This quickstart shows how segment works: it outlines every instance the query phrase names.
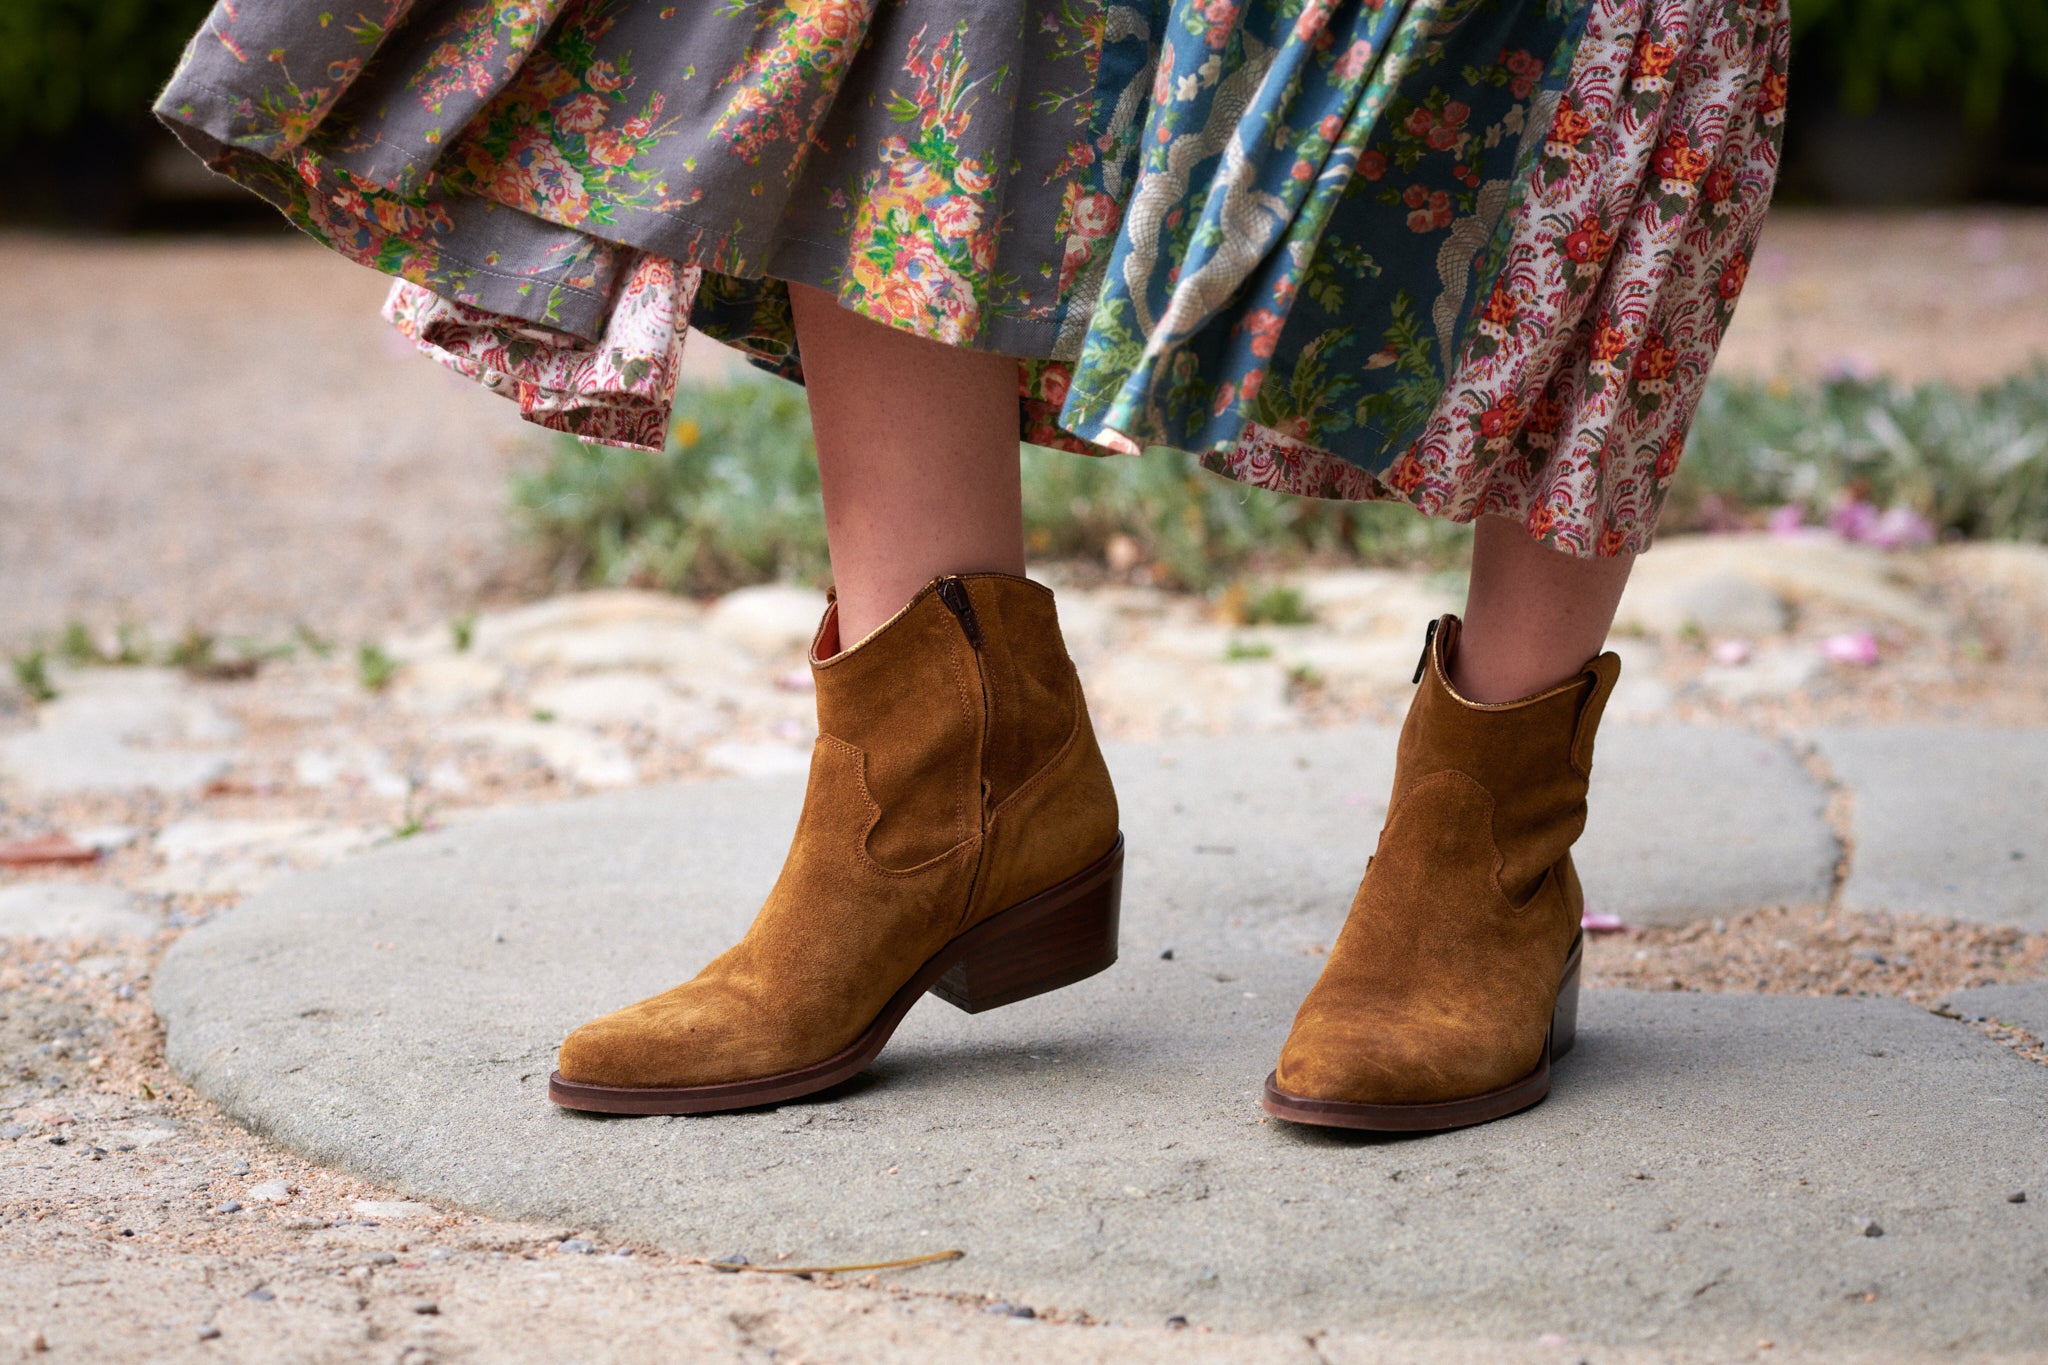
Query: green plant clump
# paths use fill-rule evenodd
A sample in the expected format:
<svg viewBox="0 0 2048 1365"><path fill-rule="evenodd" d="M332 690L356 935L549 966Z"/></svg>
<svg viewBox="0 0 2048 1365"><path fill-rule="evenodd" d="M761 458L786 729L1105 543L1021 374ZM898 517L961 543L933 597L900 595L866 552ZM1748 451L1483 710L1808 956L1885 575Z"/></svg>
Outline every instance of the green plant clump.
<svg viewBox="0 0 2048 1365"><path fill-rule="evenodd" d="M1821 517L1848 498L1925 515L1937 534L1952 538L2048 541L2048 364L2037 363L2033 371L1975 391L1936 381L1909 387L1889 380L1838 380L1811 387L1745 380L1717 381L1708 387L1661 524L1669 531L1713 523L1709 510L1736 517L1790 503Z"/></svg>
<svg viewBox="0 0 2048 1365"><path fill-rule="evenodd" d="M359 646L357 658L359 683L368 691L380 692L389 686L399 670L400 664L394 659L378 644L366 642Z"/></svg>
<svg viewBox="0 0 2048 1365"><path fill-rule="evenodd" d="M673 440L661 454L594 446L563 437L543 469L515 480L513 500L519 520L548 555L559 581L712 593L771 579L823 582L828 566L814 447L802 391L781 381L754 381L680 394ZM1162 449L1138 458L1092 458L1026 446L1023 452L1024 518L1033 559L1105 559L1112 538L1130 536L1159 582L1200 592L1221 587L1253 564L1283 566L1317 557L1442 567L1460 561L1469 539L1468 529L1417 516L1407 508L1277 497L1209 474L1184 455Z"/></svg>
<svg viewBox="0 0 2048 1365"><path fill-rule="evenodd" d="M560 581L712 593L779 578L813 582L824 577L827 562L816 460L807 407L800 388L786 383L760 381L681 392L671 442L662 453L625 450L562 439L544 469L515 479L513 497L517 516L549 556Z"/></svg>
<svg viewBox="0 0 2048 1365"><path fill-rule="evenodd" d="M1025 451L1024 512L1031 551L1035 557L1102 559L1113 536L1134 537L1159 582L1205 593L1253 568L1283 568L1316 560L1444 567L1461 562L1469 550L1469 527L1423 516L1402 505L1343 502L1276 495L1212 475L1184 453L1160 449L1138 457L1092 458L1030 447Z"/></svg>
<svg viewBox="0 0 2048 1365"><path fill-rule="evenodd" d="M44 650L38 648L11 656L10 663L17 685L33 701L39 704L55 700L59 694L48 676L47 656Z"/></svg>
<svg viewBox="0 0 2048 1365"><path fill-rule="evenodd" d="M1766 514L1791 503L1818 520L1848 500L1913 510L1946 537L2048 540L2048 364L1979 391L1936 382L1910 387L1883 380L1844 380L1801 386L1746 380L1711 382L1659 527L1668 532L1763 524ZM823 582L828 565L814 448L801 391L777 380L685 393L669 448L657 455L560 441L544 469L517 480L514 496L520 518L549 554L562 581L714 593L769 579ZM1406 506L1314 500L1267 493L1216 477L1175 451L1096 459L1026 446L1022 455L1026 539L1034 560L1116 561L1133 553L1155 583L1217 595L1225 614L1245 624L1301 624L1310 616L1297 591L1283 586L1253 590L1246 578L1309 563L1364 563L1456 570L1469 554L1469 528L1418 515Z"/></svg>

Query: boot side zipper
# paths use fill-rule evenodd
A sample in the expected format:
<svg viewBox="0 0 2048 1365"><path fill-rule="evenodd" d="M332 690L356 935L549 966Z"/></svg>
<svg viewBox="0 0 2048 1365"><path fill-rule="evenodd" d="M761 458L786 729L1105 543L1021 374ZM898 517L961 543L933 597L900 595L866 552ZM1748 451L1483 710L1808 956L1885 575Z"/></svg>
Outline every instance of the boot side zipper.
<svg viewBox="0 0 2048 1365"><path fill-rule="evenodd" d="M959 622L971 646L977 650L981 649L983 644L982 632L969 595L964 583L958 577L947 577L940 580L937 588L938 596Z"/></svg>
<svg viewBox="0 0 2048 1365"><path fill-rule="evenodd" d="M1438 629L1439 621L1432 619L1427 626L1422 651L1417 663L1412 682L1419 685L1427 668L1432 645Z"/></svg>
<svg viewBox="0 0 2048 1365"><path fill-rule="evenodd" d="M980 686L982 709L980 748L976 758L976 792L979 808L978 826L983 839L969 883L967 896L956 931L964 926L980 895L986 856L986 838L990 819L989 790L986 776L988 733L994 710L989 693L989 682L981 656L984 644L984 636L967 587L961 579L949 576L939 579L936 594L959 623L975 655L975 670Z"/></svg>

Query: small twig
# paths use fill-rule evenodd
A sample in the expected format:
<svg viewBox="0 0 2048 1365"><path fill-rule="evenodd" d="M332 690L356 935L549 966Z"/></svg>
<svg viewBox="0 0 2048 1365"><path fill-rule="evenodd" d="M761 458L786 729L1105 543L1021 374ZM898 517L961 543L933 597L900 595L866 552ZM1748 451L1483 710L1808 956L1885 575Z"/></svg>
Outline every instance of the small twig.
<svg viewBox="0 0 2048 1365"><path fill-rule="evenodd" d="M874 1263L828 1266L794 1267L754 1265L745 1261L722 1261L712 1260L698 1262L727 1273L743 1271L791 1275L817 1275L864 1272L907 1268L961 1259L965 1254L964 1250L951 1249L923 1255Z"/></svg>

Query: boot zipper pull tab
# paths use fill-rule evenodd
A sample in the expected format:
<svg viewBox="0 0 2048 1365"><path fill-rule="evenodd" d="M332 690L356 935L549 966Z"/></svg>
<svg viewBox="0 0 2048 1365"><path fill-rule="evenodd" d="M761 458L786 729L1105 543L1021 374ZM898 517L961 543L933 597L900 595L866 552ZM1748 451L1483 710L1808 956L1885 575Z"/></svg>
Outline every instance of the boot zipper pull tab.
<svg viewBox="0 0 2048 1365"><path fill-rule="evenodd" d="M1434 638L1440 621L1432 619L1426 628L1424 645L1416 667L1412 682L1419 685L1426 670Z"/></svg>
<svg viewBox="0 0 2048 1365"><path fill-rule="evenodd" d="M983 641L981 630L968 592L963 582L958 577L947 577L940 580L937 591L942 602L957 618L971 646L978 650L982 647Z"/></svg>

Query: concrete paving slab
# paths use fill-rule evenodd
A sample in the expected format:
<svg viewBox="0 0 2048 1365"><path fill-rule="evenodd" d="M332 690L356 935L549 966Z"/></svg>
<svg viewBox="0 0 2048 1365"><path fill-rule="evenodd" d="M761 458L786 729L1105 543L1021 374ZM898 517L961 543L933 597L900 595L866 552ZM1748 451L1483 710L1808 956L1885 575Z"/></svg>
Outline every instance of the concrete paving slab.
<svg viewBox="0 0 2048 1365"><path fill-rule="evenodd" d="M1853 788L1855 852L1842 901L1849 909L1903 912L2048 929L2048 733L1928 725L1816 730L1810 737L1837 778Z"/></svg>
<svg viewBox="0 0 2048 1365"><path fill-rule="evenodd" d="M1351 1139L1261 1121L1255 1095L1342 915L1379 810L1342 794L1380 788L1384 733L1122 749L1114 755L1131 843L1122 963L1079 987L975 1018L926 1000L871 1071L829 1096L750 1114L621 1121L561 1113L543 1099L556 1042L576 1022L688 975L741 931L777 867L802 794L795 779L705 783L485 816L285 883L183 938L154 983L173 1064L238 1119L320 1160L377 1175L420 1197L650 1240L699 1254L855 1262L959 1246L965 1260L916 1272L914 1282L1139 1322L1175 1313L1220 1326L1641 1343L1916 1348L2032 1346L2048 1322L2048 1227L2039 1204L2006 1203L2011 1188L2048 1188L2048 1073L1958 1024L1895 1001L1593 993L1551 1101L1504 1124L1420 1140Z"/></svg>

